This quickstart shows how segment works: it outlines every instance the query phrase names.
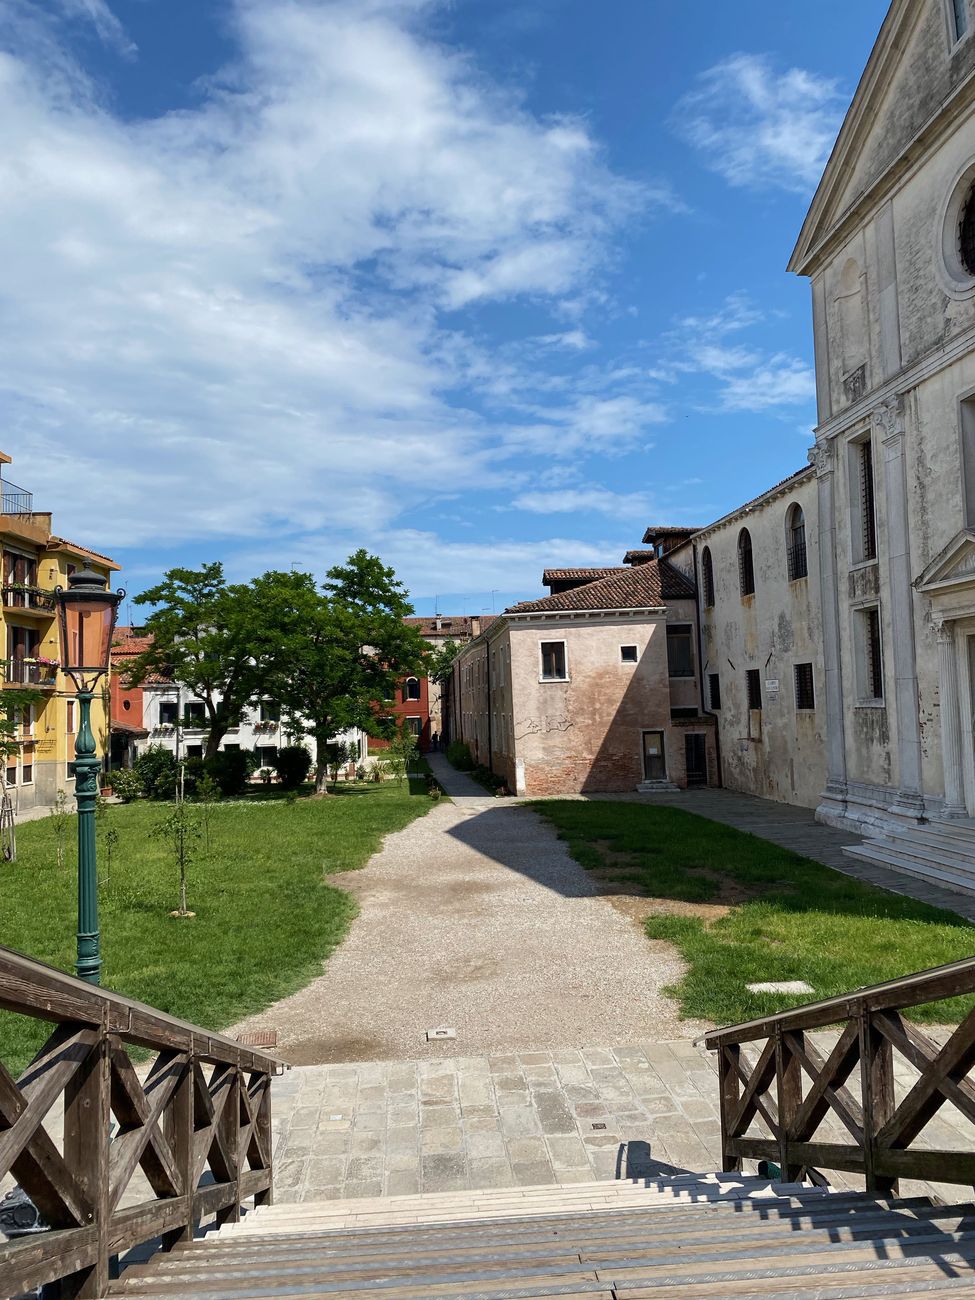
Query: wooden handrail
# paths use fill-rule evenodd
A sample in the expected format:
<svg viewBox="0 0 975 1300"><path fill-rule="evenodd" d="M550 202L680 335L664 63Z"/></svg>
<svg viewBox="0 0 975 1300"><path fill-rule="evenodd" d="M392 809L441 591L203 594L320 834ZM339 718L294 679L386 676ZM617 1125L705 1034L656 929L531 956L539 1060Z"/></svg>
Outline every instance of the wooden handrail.
<svg viewBox="0 0 975 1300"><path fill-rule="evenodd" d="M975 1123L975 1087L968 1077L975 1063L975 1009L968 1015L941 1047L899 1014L905 1009L975 992L975 957L705 1034L705 1045L718 1053L723 1169L739 1172L745 1159L777 1162L786 1181L798 1179L805 1170L835 1170L863 1174L868 1192L893 1193L900 1177L975 1185L975 1142L971 1151L918 1149L912 1145L923 1128L944 1104L951 1105L969 1121ZM899 1102L895 1094L894 1055L896 1050L920 1073L918 1079ZM825 1059L806 1036L807 1031L839 1025L839 1036ZM826 1116L839 1120L850 1140L842 1143L817 1137ZM859 1066L859 1099L846 1086ZM742 1046L760 1044L756 1060L747 1061Z"/></svg>
<svg viewBox="0 0 975 1300"><path fill-rule="evenodd" d="M53 1231L0 1245L0 1295L15 1295L57 1281L63 1296L95 1297L105 1294L112 1256L159 1236L167 1248L191 1238L200 1219L215 1215L220 1222L237 1219L244 1200L267 1205L272 1196L271 1079L286 1067L278 1059L114 993L90 985L8 949L0 948L0 1008L55 1023L49 1039L16 1082L0 1061L0 1179L10 1173L33 1200ZM122 1203L136 1171L142 1168L153 1197L134 1205ZM64 1148L60 1151L43 1124L46 1116L63 1101ZM147 1047L159 1053L144 1078L133 1065L125 1045Z"/></svg>

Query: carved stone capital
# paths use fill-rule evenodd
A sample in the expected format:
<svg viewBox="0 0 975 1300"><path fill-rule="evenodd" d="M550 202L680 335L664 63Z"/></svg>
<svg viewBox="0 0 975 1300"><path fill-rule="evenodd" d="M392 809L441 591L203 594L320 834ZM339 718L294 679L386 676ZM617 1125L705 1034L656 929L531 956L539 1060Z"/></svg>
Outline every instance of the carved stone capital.
<svg viewBox="0 0 975 1300"><path fill-rule="evenodd" d="M941 645L950 645L954 639L954 621L939 614L933 614L931 620L933 629L937 639Z"/></svg>
<svg viewBox="0 0 975 1300"><path fill-rule="evenodd" d="M903 399L899 397L893 397L880 404L871 413L871 421L883 441L887 443L903 436L905 430L904 407Z"/></svg>
<svg viewBox="0 0 975 1300"><path fill-rule="evenodd" d="M822 477L833 471L833 447L831 443L818 443L808 450L807 457L809 463L815 470L818 477Z"/></svg>

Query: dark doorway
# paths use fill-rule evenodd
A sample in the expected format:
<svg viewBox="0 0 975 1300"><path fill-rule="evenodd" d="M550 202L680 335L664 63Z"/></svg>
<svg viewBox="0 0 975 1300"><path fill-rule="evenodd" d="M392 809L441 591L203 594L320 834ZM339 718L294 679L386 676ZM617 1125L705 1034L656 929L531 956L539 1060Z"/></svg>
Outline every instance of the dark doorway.
<svg viewBox="0 0 975 1300"><path fill-rule="evenodd" d="M700 733L687 733L685 737L685 757L687 786L707 785L707 769L705 736Z"/></svg>
<svg viewBox="0 0 975 1300"><path fill-rule="evenodd" d="M663 781L667 780L664 744L664 733L660 731L644 731L643 736L644 779L648 781Z"/></svg>

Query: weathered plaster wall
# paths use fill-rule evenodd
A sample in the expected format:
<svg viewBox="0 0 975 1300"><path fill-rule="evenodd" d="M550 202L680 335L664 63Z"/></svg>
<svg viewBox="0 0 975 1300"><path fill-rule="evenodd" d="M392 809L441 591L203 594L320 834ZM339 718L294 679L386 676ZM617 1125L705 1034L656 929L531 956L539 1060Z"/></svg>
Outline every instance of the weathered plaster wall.
<svg viewBox="0 0 975 1300"><path fill-rule="evenodd" d="M642 731L664 730L668 774L683 770L683 757L671 725L665 622L663 614L656 619L534 623L511 628L511 670L514 705L513 725L518 763L523 765L525 791L532 794L633 790L642 780ZM568 682L540 682L539 647L542 641L566 640ZM636 644L638 648L638 663L621 663L620 646Z"/></svg>
<svg viewBox="0 0 975 1300"><path fill-rule="evenodd" d="M816 481L811 471L787 491L776 494L696 536L698 587L703 592L701 568L705 546L710 549L716 599L713 608L702 608L703 673L719 675L720 705L717 714L723 783L728 787L787 802L816 807L825 783L825 685L822 670L822 618L819 594ZM789 581L786 554L786 520L793 504L801 506L805 519L808 577ZM755 594L740 595L737 539L744 526L750 532L755 573ZM815 709L807 711L796 708L794 665L799 663L813 664ZM746 670L759 669L762 691L761 712L748 709ZM685 563L691 546L682 549L681 558Z"/></svg>

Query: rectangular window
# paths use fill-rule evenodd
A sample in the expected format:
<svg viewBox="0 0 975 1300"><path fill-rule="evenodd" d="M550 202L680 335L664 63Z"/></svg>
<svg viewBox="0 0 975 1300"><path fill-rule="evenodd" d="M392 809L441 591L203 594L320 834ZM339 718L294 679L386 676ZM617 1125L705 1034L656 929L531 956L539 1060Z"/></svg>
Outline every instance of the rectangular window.
<svg viewBox="0 0 975 1300"><path fill-rule="evenodd" d="M159 705L159 725L175 725L178 719L178 705L176 701L162 701Z"/></svg>
<svg viewBox="0 0 975 1300"><path fill-rule="evenodd" d="M955 41L959 40L966 34L969 24L967 5L967 0L951 0L952 6L953 28L953 36Z"/></svg>
<svg viewBox="0 0 975 1300"><path fill-rule="evenodd" d="M748 708L753 711L762 709L762 701L760 671L756 669L746 670L746 681Z"/></svg>
<svg viewBox="0 0 975 1300"><path fill-rule="evenodd" d="M33 764L32 759L26 756L22 762L21 775L21 781L23 785L29 785L33 783Z"/></svg>
<svg viewBox="0 0 975 1300"><path fill-rule="evenodd" d="M794 664L796 710L815 710L815 705L813 667L811 663Z"/></svg>
<svg viewBox="0 0 975 1300"><path fill-rule="evenodd" d="M638 647L635 645L625 645L620 647L621 662L626 663L634 663L638 662Z"/></svg>
<svg viewBox="0 0 975 1300"><path fill-rule="evenodd" d="M541 677L543 681L567 680L566 665L566 647L564 641L540 642L541 666Z"/></svg>
<svg viewBox="0 0 975 1300"><path fill-rule="evenodd" d="M240 743L227 743L223 745L223 752L239 752L240 748Z"/></svg>
<svg viewBox="0 0 975 1300"><path fill-rule="evenodd" d="M667 631L668 668L670 677L694 677L694 667L691 625L668 625Z"/></svg>
<svg viewBox="0 0 975 1300"><path fill-rule="evenodd" d="M186 757L189 759L202 759L203 755L203 746L199 744L191 744L186 747Z"/></svg>
<svg viewBox="0 0 975 1300"><path fill-rule="evenodd" d="M75 733L75 702L69 699L66 703L66 733L70 735Z"/></svg>
<svg viewBox="0 0 975 1300"><path fill-rule="evenodd" d="M260 767L273 767L278 751L276 746L263 746L257 748L256 752L258 757L258 762Z"/></svg>
<svg viewBox="0 0 975 1300"><path fill-rule="evenodd" d="M708 675L709 697L710 709L714 711L720 711L721 707L720 684L720 679L719 674L713 673Z"/></svg>
<svg viewBox="0 0 975 1300"><path fill-rule="evenodd" d="M421 734L422 726L422 720L418 717L413 716L406 719L406 724L408 732L414 737L419 738Z"/></svg>
<svg viewBox="0 0 975 1300"><path fill-rule="evenodd" d="M205 704L201 701L188 701L185 706L185 724L189 727L197 728L205 725L206 716L205 709Z"/></svg>
<svg viewBox="0 0 975 1300"><path fill-rule="evenodd" d="M975 397L961 402L961 453L964 497L963 502L963 515L965 526L969 528L975 527Z"/></svg>
<svg viewBox="0 0 975 1300"><path fill-rule="evenodd" d="M260 701L259 712L259 720L262 722L276 722L280 721L280 706L277 702L266 700Z"/></svg>
<svg viewBox="0 0 975 1300"><path fill-rule="evenodd" d="M8 761L6 772L6 785L9 787L15 787L17 783L17 770L16 759L12 763Z"/></svg>
<svg viewBox="0 0 975 1300"><path fill-rule="evenodd" d="M872 444L869 436L863 440L851 444L851 521L853 540L853 562L865 562L877 559L877 539L875 489Z"/></svg>
<svg viewBox="0 0 975 1300"><path fill-rule="evenodd" d="M880 614L879 607L875 606L855 611L855 648L857 679L857 694L861 702L878 702L884 700L884 684L882 638Z"/></svg>

